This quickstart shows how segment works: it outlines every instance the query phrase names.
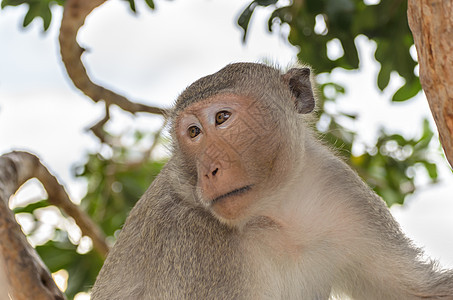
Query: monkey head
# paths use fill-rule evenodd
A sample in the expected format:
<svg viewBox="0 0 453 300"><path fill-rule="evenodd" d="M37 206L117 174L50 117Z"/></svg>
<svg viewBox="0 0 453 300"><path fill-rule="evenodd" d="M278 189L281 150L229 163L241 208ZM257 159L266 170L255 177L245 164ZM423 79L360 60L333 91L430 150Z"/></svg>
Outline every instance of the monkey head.
<svg viewBox="0 0 453 300"><path fill-rule="evenodd" d="M186 173L181 175L192 179L197 201L210 210L223 222L235 225L257 210L257 200L262 199L278 190L291 174L291 167L300 156L300 136L294 137L294 127L298 125L300 115L311 112L314 108L315 102L311 84L309 68L293 68L283 75L275 68L259 64L239 63L229 65L218 72L200 79L188 87L178 98L172 115L174 148L173 154L178 156L184 162Z"/></svg>

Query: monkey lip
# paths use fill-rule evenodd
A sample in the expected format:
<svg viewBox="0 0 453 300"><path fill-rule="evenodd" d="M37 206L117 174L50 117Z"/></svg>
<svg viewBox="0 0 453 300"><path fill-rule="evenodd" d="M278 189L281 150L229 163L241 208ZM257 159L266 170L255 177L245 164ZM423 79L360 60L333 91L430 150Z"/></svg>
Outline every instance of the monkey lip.
<svg viewBox="0 0 453 300"><path fill-rule="evenodd" d="M212 205L228 197L233 196L239 195L247 192L251 189L253 185L248 185L243 187L242 187L231 191L221 195L213 199L211 202Z"/></svg>

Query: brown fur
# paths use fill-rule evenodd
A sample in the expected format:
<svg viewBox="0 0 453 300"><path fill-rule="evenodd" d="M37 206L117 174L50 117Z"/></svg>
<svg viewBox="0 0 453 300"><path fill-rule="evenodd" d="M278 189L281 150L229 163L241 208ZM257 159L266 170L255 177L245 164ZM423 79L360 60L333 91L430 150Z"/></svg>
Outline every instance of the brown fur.
<svg viewBox="0 0 453 300"><path fill-rule="evenodd" d="M439 271L435 263L422 261L421 252L405 237L382 200L361 181L358 175L319 142L306 124L308 113L314 106L309 69L293 69L284 74L269 66L243 63L230 65L218 72L198 80L180 95L170 116L174 144L171 159L132 211L93 288L92 299L324 299L346 295L354 299L453 299L453 271ZM233 113L224 125L213 124L213 115L225 109ZM201 134L194 138L187 136L189 126L198 126ZM251 187L235 193L228 192L249 183Z"/></svg>

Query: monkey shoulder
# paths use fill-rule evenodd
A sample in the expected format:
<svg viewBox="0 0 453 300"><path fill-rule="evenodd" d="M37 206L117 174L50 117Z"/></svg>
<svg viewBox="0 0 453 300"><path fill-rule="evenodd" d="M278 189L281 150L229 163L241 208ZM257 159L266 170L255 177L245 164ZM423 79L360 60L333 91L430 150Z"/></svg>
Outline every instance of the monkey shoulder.
<svg viewBox="0 0 453 300"><path fill-rule="evenodd" d="M105 288L105 280L125 282L136 288L136 299L240 299L246 295L246 266L240 254L241 246L237 231L222 224L208 211L189 202L176 193L174 183L170 178L171 166L166 166L160 173L130 213L115 245L107 259L94 289L93 295L104 285L105 290L113 291L112 286ZM110 299L129 299L130 295L126 295L119 289L109 295ZM108 299L95 297L92 299Z"/></svg>

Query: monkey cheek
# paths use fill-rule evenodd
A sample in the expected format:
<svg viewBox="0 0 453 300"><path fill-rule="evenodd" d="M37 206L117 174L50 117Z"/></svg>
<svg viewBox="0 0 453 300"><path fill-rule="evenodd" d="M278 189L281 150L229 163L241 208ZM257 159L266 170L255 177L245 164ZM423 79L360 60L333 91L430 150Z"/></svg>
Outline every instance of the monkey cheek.
<svg viewBox="0 0 453 300"><path fill-rule="evenodd" d="M211 208L214 214L224 219L231 221L240 219L247 214L248 208L253 200L252 195L246 194L247 195L241 194L243 195L233 195L218 201L212 204Z"/></svg>

